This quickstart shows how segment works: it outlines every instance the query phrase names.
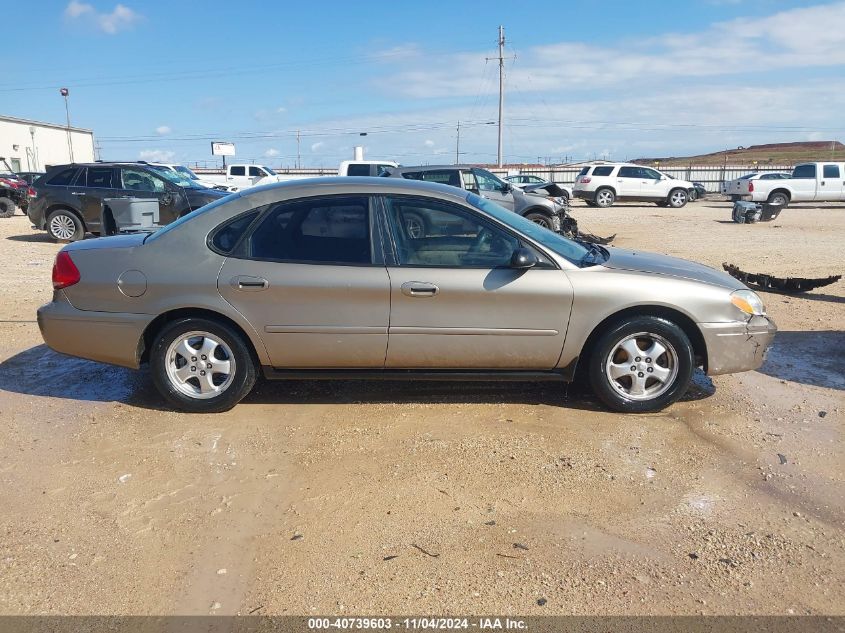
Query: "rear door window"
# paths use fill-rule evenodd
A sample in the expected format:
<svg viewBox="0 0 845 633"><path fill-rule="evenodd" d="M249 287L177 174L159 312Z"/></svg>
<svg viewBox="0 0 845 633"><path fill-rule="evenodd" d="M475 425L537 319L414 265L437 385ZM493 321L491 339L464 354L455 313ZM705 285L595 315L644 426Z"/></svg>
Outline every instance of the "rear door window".
<svg viewBox="0 0 845 633"><path fill-rule="evenodd" d="M370 165L366 164L351 164L347 166L347 176L370 176Z"/></svg>
<svg viewBox="0 0 845 633"><path fill-rule="evenodd" d="M415 179L449 185L457 187L461 187L459 176L459 172L456 170L432 170L434 171L418 172L415 173Z"/></svg>
<svg viewBox="0 0 845 633"><path fill-rule="evenodd" d="M232 166L230 169L230 176L246 176L245 166Z"/></svg>
<svg viewBox="0 0 845 633"><path fill-rule="evenodd" d="M90 188L114 188L114 169L107 167L87 167L86 186Z"/></svg>
<svg viewBox="0 0 845 633"><path fill-rule="evenodd" d="M840 170L839 165L833 164L823 165L823 178L832 178L836 179L840 178Z"/></svg>
<svg viewBox="0 0 845 633"><path fill-rule="evenodd" d="M77 170L76 168L70 168L61 171L50 179L46 184L58 186L68 186L72 182Z"/></svg>
<svg viewBox="0 0 845 633"><path fill-rule="evenodd" d="M626 166L619 169L618 177L623 178L637 178L641 177L640 169L636 167L630 167Z"/></svg>

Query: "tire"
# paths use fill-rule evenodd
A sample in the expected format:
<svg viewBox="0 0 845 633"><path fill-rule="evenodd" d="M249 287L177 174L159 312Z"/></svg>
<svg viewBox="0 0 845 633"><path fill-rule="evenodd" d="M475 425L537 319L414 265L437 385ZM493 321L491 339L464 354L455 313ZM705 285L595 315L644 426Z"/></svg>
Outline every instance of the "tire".
<svg viewBox="0 0 845 633"><path fill-rule="evenodd" d="M46 229L51 238L58 242L71 242L83 239L85 230L81 220L74 212L64 209L59 209L50 213L47 218L46 225Z"/></svg>
<svg viewBox="0 0 845 633"><path fill-rule="evenodd" d="M768 196L767 203L770 204L784 207L788 205L790 201L789 197L785 192L776 191L778 192L773 192Z"/></svg>
<svg viewBox="0 0 845 633"><path fill-rule="evenodd" d="M203 318L183 318L168 324L155 336L150 355L150 369L155 387L171 405L180 410L193 413L213 413L226 411L232 408L250 392L256 382L257 372L256 364L248 344L241 335L223 323Z"/></svg>
<svg viewBox="0 0 845 633"><path fill-rule="evenodd" d="M614 204L616 197L612 189L604 187L597 190L595 196L595 205L601 208L608 208Z"/></svg>
<svg viewBox="0 0 845 633"><path fill-rule="evenodd" d="M616 323L597 340L588 362L588 374L591 387L598 398L611 410L626 413L644 413L658 411L678 400L686 391L690 383L694 368L694 361L692 345L683 330L676 324L666 319L650 316L633 316ZM655 344L659 345L656 358L646 353L654 349Z"/></svg>
<svg viewBox="0 0 845 633"><path fill-rule="evenodd" d="M6 197L0 197L0 218L8 218L14 216L16 210L16 206L14 202L10 198Z"/></svg>
<svg viewBox="0 0 845 633"><path fill-rule="evenodd" d="M407 236L412 239L419 239L425 237L428 232L425 220L420 214L410 212L403 215L403 219L405 226Z"/></svg>
<svg viewBox="0 0 845 633"><path fill-rule="evenodd" d="M697 190L693 189L689 191L688 192L688 201L692 202L698 200L698 195Z"/></svg>
<svg viewBox="0 0 845 633"><path fill-rule="evenodd" d="M689 193L684 189L674 189L669 192L667 199L668 206L675 208L681 208L686 205L689 200Z"/></svg>
<svg viewBox="0 0 845 633"><path fill-rule="evenodd" d="M541 226L550 230L553 230L553 224L552 220L550 216L542 212L534 211L535 212L530 212L524 215L525 218Z"/></svg>

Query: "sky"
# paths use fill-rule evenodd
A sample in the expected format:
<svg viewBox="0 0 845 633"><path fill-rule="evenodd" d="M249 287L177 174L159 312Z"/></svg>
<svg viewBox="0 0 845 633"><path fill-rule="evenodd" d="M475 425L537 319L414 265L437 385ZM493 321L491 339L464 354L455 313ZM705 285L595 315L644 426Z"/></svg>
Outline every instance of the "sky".
<svg viewBox="0 0 845 633"><path fill-rule="evenodd" d="M211 140L235 143L237 161L264 163L274 167L302 166L335 167L363 144L368 159L392 159L406 165L456 162L458 121L461 162L496 162L497 146L498 68L497 54L498 26L506 28L504 158L508 164L689 155L770 142L845 139L845 2L734 0L543 2L428 0L424 2L308 2L109 0L0 0L6 22L21 27L4 30L4 71L0 77L0 114L63 124L66 115L59 87L68 87L71 125L93 129L102 160L154 160L214 166L220 159L211 155Z"/></svg>

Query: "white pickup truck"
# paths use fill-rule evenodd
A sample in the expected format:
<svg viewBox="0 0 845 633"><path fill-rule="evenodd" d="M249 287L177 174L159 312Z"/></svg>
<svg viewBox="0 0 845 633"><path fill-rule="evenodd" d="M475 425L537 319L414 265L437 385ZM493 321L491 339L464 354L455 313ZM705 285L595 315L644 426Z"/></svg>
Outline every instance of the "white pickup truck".
<svg viewBox="0 0 845 633"><path fill-rule="evenodd" d="M797 165L789 178L768 180L758 179L749 179L742 181L736 192L741 198L757 202L766 202L777 205L786 205L792 202L823 201L845 201L845 162L816 162Z"/></svg>
<svg viewBox="0 0 845 633"><path fill-rule="evenodd" d="M251 187L279 182L284 180L270 168L262 165L246 164L233 164L226 166L226 174L202 174L203 180L213 182L215 186L223 186L229 191L237 191Z"/></svg>

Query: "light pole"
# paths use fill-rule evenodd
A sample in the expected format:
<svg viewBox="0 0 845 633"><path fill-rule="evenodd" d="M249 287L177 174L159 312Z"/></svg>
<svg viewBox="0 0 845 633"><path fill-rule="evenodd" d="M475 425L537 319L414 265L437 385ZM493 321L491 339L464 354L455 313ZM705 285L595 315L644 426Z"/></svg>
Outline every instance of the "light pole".
<svg viewBox="0 0 845 633"><path fill-rule="evenodd" d="M69 90L66 88L61 88L59 93L63 96L65 103L66 112L67 130L67 138L70 160L71 164L74 162L74 158L73 154L71 134L69 114L68 98L69 94Z"/></svg>
<svg viewBox="0 0 845 633"><path fill-rule="evenodd" d="M33 126L29 126L29 132L31 136L31 153L32 171L38 171L38 164L36 152L35 139L35 134L36 128Z"/></svg>

